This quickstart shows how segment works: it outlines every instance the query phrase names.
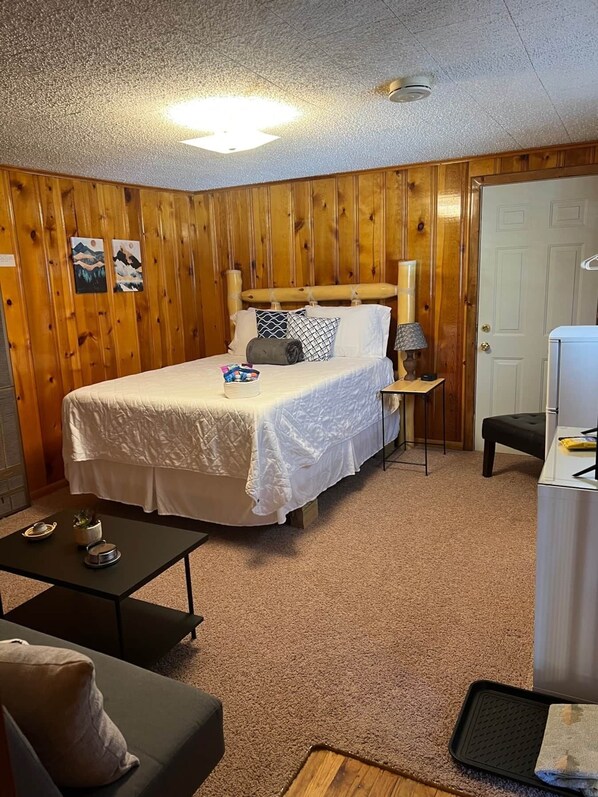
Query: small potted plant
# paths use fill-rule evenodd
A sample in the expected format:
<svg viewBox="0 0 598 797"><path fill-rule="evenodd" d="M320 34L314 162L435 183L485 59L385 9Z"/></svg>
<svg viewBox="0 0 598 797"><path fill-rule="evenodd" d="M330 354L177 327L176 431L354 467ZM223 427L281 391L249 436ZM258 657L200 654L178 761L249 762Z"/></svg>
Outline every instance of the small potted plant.
<svg viewBox="0 0 598 797"><path fill-rule="evenodd" d="M87 547L97 542L102 539L102 526L101 521L97 516L96 510L91 508L87 508L79 511L74 515L73 528L76 542L79 547Z"/></svg>

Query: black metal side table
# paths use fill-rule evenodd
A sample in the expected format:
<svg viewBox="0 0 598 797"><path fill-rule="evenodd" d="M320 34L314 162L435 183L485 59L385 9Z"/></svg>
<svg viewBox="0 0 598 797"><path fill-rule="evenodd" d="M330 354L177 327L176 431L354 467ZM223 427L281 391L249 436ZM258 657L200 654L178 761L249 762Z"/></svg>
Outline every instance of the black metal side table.
<svg viewBox="0 0 598 797"><path fill-rule="evenodd" d="M446 454L446 411L445 388L445 378L440 378L433 381L423 381L419 379L411 381L401 379L386 387L381 390L382 440L384 445L385 433L384 400L386 395L399 394L405 396L409 395L422 396L424 400L424 461L425 475L428 476L428 407L432 393L442 385L442 414L443 436L443 453ZM403 397L402 406L402 428L405 429L405 420L406 416L405 407L406 403ZM390 464L410 464L421 465L421 463L408 462L401 460L388 460ZM383 444L382 455L383 470L386 470L387 459L385 449ZM416 445L416 441L405 440L400 444L405 450L408 444Z"/></svg>

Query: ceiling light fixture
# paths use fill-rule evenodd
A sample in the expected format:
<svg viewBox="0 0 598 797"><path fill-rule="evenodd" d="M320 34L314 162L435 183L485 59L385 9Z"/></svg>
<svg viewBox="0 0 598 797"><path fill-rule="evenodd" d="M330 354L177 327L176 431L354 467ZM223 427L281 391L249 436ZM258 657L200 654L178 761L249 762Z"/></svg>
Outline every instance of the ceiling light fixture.
<svg viewBox="0 0 598 797"><path fill-rule="evenodd" d="M299 115L299 111L291 106L277 101L254 96L248 97L216 97L193 100L175 105L168 109L167 113L170 119L176 123L197 130L212 131L214 135L186 140L182 142L190 145L223 153L228 153L255 148L280 137L261 132L262 128L274 127L290 122Z"/></svg>
<svg viewBox="0 0 598 797"><path fill-rule="evenodd" d="M398 79L390 83L388 97L393 102L410 102L419 100L428 97L431 93L432 78L429 76L423 76L418 76Z"/></svg>
<svg viewBox="0 0 598 797"><path fill-rule="evenodd" d="M176 123L198 130L220 132L243 128L257 129L275 127L293 120L299 115L299 111L292 106L276 101L255 96L239 97L226 96L193 100L172 106L168 111L169 118Z"/></svg>
<svg viewBox="0 0 598 797"><path fill-rule="evenodd" d="M264 133L258 130L234 130L236 131L221 132L210 135L182 141L181 143L224 154L253 149L263 145L279 138L278 136Z"/></svg>

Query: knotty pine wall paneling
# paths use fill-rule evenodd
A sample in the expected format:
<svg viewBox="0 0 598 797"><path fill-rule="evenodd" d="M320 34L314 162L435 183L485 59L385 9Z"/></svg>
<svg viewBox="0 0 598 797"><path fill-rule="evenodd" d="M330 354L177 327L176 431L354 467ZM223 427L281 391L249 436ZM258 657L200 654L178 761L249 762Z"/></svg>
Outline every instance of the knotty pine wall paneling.
<svg viewBox="0 0 598 797"><path fill-rule="evenodd" d="M356 187L358 176L349 174L339 176L336 181L338 225L338 283L343 284L355 283L358 270L356 266L359 256L359 239L357 226L358 214L356 203L358 195Z"/></svg>
<svg viewBox="0 0 598 797"><path fill-rule="evenodd" d="M45 479L48 484L61 479L61 450L62 442L60 414L62 398L64 394L60 356L56 331L57 325L63 323L63 319L59 317L60 309L54 302L52 279L53 264L49 264L48 249L41 193L41 178L22 172L14 172L10 178L11 199L14 210L16 247L20 255L20 263L32 350L42 446L44 451ZM33 491L38 485L30 485Z"/></svg>
<svg viewBox="0 0 598 797"><path fill-rule="evenodd" d="M439 164L436 178L437 182L435 215L436 223L434 246L432 253L433 271L431 278L431 296L435 310L427 331L432 342L426 362L426 369L446 376L446 418L452 441L463 441L463 419L462 415L464 348L464 320L466 243L464 219L467 213L468 193L468 165L464 163ZM437 441L441 436L441 399L437 391L433 396L435 420L432 433Z"/></svg>
<svg viewBox="0 0 598 797"><path fill-rule="evenodd" d="M2 169L0 173L0 251L15 255L16 267L0 268L0 277L30 491L36 492L63 479L61 411L62 397L76 387L205 356L205 333L198 281L196 277L197 219L195 198L182 192L142 189L104 182ZM103 294L75 294L69 239L74 236L102 238L104 242L108 291ZM111 243L115 239L140 240L145 287L142 292L114 292Z"/></svg>
<svg viewBox="0 0 598 797"><path fill-rule="evenodd" d="M447 378L447 437L454 445L471 444L476 350L479 196L484 180L520 180L577 174L597 169L597 144L581 144L485 156L448 162L404 166L221 190L187 193L30 172L24 169L0 168L0 253L15 255L16 267L0 267L0 278L30 490L35 492L62 479L60 402L67 392L79 386L225 351L230 332L223 273L231 266L242 269L244 288L379 281L396 282L399 259L418 260L417 315L430 345L419 357L418 371L435 370ZM106 252L108 293L84 296L75 294L70 253L70 236L103 237ZM145 291L137 293L113 293L112 239L141 240ZM435 401L431 436L441 437L440 402ZM396 302L392 302L391 342L395 334Z"/></svg>
<svg viewBox="0 0 598 797"><path fill-rule="evenodd" d="M244 288L379 281L396 282L399 259L417 259L417 319L422 325L430 347L419 356L418 371L435 371L447 378L447 439L457 445L471 445L477 304L478 207L472 181L502 175L516 179L533 179L540 173L562 176L562 168L582 168L598 163L597 145L572 145L466 159L320 177L196 194L194 201L203 211L204 223L214 231L198 240L196 250L202 276L202 308L211 318L212 350L216 350L222 335L231 337L225 305L217 301L216 293L225 291L222 273L231 263L242 270ZM442 431L440 398L435 396L430 437L440 440ZM390 303L393 308L391 342L396 328L396 303ZM417 401L418 429L422 430L422 408Z"/></svg>
<svg viewBox="0 0 598 797"><path fill-rule="evenodd" d="M30 490L33 485L43 486L47 483L38 396L32 354L32 350L21 270L16 267L2 267L0 271L0 286L11 357L25 462ZM7 173L0 171L0 249L3 254L15 254L16 250L15 234L16 230L10 197L10 185Z"/></svg>
<svg viewBox="0 0 598 797"><path fill-rule="evenodd" d="M312 237L313 217L310 184L306 181L296 182L292 185L293 201L293 211L294 261L294 286L299 287L310 284L314 284L315 275L314 266L314 254L312 244ZM260 286L256 280L256 288Z"/></svg>
<svg viewBox="0 0 598 797"><path fill-rule="evenodd" d="M229 324L225 323L226 315L224 304L225 289L222 274L227 267L227 257L222 266L220 260L222 245L217 244L214 221L214 198L210 193L193 196L194 233L193 242L194 257L196 265L196 277L199 284L203 322L205 355L209 356L224 351L224 340L229 334Z"/></svg>
<svg viewBox="0 0 598 797"><path fill-rule="evenodd" d="M312 226L311 230L314 267L314 284L320 285L338 282L339 247L338 226L338 178L329 178L315 179L311 181ZM280 284L285 277L281 273Z"/></svg>

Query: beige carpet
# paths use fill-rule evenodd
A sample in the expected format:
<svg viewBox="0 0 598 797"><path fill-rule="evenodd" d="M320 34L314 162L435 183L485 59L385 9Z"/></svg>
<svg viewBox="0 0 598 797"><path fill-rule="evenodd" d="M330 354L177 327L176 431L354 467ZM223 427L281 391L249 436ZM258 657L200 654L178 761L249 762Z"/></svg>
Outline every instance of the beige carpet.
<svg viewBox="0 0 598 797"><path fill-rule="evenodd" d="M450 452L446 457L434 452L428 479L419 468L393 467L384 473L377 464L368 463L358 477L348 479L320 498L320 520L305 532L281 526L255 530L215 530L209 542L191 556L197 609L206 616L196 642L184 641L157 665L157 671L214 693L224 702L227 751L222 762L200 791L202 797L276 797L294 775L312 744L321 743L409 773L416 778L476 795L537 794L507 781L466 772L452 762L446 747L468 683L484 677L524 687L531 687L534 571L535 485L542 463L528 458L498 454L495 477L481 478L481 454ZM143 597L185 609L184 571L181 563L142 590ZM63 493L44 498L35 508L0 523L3 534L68 503L78 504ZM39 585L1 573L0 584L6 610L33 594Z"/></svg>

